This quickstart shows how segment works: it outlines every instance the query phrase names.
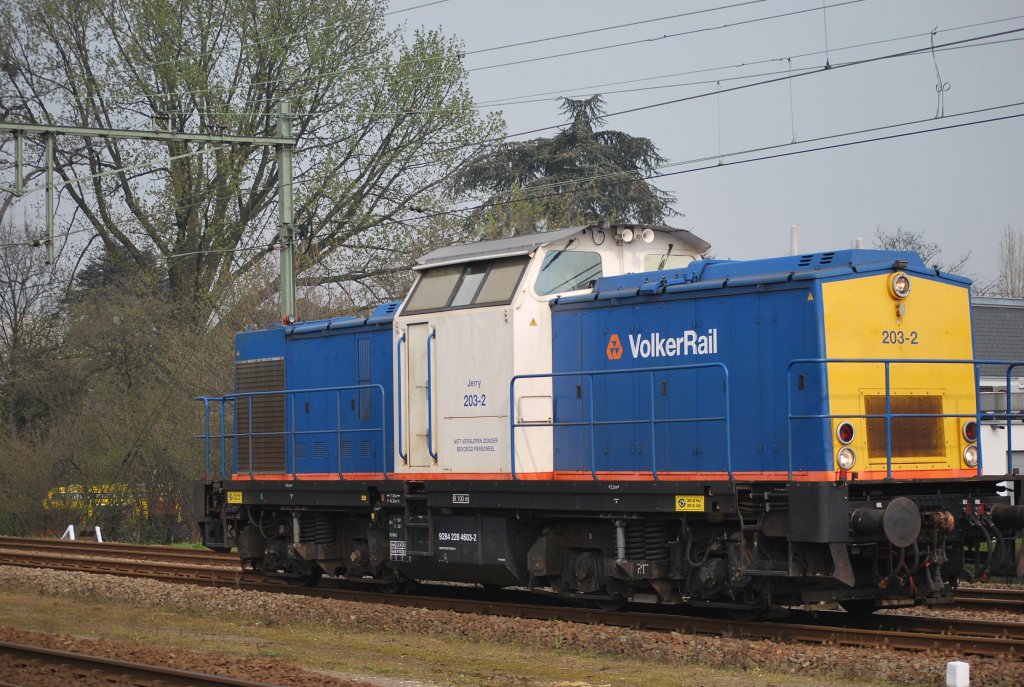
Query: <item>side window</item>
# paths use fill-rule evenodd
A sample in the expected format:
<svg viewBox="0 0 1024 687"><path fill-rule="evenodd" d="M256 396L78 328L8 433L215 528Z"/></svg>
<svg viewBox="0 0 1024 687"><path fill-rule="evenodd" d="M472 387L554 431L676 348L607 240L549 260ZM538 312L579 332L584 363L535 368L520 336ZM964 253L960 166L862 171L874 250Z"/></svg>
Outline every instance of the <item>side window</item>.
<svg viewBox="0 0 1024 687"><path fill-rule="evenodd" d="M456 287L454 295L450 303L450 307L458 307L468 305L472 303L482 282L487 275L489 265L486 263L473 263L466 266Z"/></svg>
<svg viewBox="0 0 1024 687"><path fill-rule="evenodd" d="M679 269L687 267L694 259L688 255L667 255L663 253L657 254L646 254L644 260L644 271L655 271L669 269Z"/></svg>
<svg viewBox="0 0 1024 687"><path fill-rule="evenodd" d="M526 255L430 269L424 272L409 298L404 312L408 314L453 308L505 304L510 302L529 259Z"/></svg>
<svg viewBox="0 0 1024 687"><path fill-rule="evenodd" d="M477 305L506 303L510 302L524 270L529 261L527 256L497 260L492 264L485 281L474 301Z"/></svg>
<svg viewBox="0 0 1024 687"><path fill-rule="evenodd" d="M433 269L425 272L420 279L410 297L405 312L414 312L437 309L446 307L453 288L460 278L463 271L463 266L448 266Z"/></svg>
<svg viewBox="0 0 1024 687"><path fill-rule="evenodd" d="M547 295L582 289L591 288L596 280L603 275L600 253L585 251L554 251L546 254L542 267L535 284L535 289L538 295Z"/></svg>

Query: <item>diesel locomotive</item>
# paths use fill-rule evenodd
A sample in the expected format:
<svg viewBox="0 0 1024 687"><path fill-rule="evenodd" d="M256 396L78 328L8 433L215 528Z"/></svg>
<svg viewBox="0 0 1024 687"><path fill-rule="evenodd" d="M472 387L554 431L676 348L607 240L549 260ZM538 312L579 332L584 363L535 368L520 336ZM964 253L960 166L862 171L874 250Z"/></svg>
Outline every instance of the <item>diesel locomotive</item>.
<svg viewBox="0 0 1024 687"><path fill-rule="evenodd" d="M326 576L391 591L413 581L436 580L533 588L604 607L634 602L702 604L744 610L832 602L861 613L885 606L949 603L960 579L1012 571L1017 564L1016 536L1024 525L1020 477L1001 468L1008 455L981 455L968 280L931 269L912 253L855 249L746 261L702 259L710 245L685 229L605 223L438 249L417 261L418 278L405 301L381 304L367 317L347 317L240 332L236 339L235 390L221 397L204 397L206 477L195 498L203 542L214 550L237 548L243 567L303 585Z"/></svg>

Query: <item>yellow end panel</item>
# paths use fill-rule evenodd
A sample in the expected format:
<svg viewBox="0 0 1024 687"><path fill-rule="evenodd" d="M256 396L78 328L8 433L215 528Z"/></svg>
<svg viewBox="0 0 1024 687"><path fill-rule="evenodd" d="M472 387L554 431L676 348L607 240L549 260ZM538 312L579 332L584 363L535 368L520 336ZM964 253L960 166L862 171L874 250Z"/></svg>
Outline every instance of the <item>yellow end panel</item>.
<svg viewBox="0 0 1024 687"><path fill-rule="evenodd" d="M895 361L890 366L890 408L893 413L922 414L975 414L974 367L966 364L934 363L899 363L899 359L966 360L973 358L968 291L965 287L934 281L910 274L911 292L903 299L897 299L889 289L893 273L822 283L826 357L833 358L887 359ZM854 425L856 434L851 446L858 456L854 471L885 470L886 462L885 420L842 416L885 413L885 365L878 363L830 363L827 368L834 451L841 447L833 431L844 418ZM962 418L893 418L892 423L893 468L903 470L958 470L964 467L961 456L966 445L961 433Z"/></svg>

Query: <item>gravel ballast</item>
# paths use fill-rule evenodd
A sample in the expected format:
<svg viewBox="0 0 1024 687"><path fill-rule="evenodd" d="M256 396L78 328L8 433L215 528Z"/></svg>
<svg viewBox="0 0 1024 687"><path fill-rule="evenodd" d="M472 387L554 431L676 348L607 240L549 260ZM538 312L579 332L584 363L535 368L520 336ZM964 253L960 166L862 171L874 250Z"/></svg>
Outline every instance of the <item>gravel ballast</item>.
<svg viewBox="0 0 1024 687"><path fill-rule="evenodd" d="M971 687L1009 687L1023 684L1024 662L1018 656L1000 659L917 652L723 638L664 633L570 623L470 615L448 612L237 590L162 583L156 581L83 573L0 566L0 587L51 596L117 602L189 613L243 618L250 624L310 623L330 628L342 643L346 634L372 627L372 631L486 642L537 649L569 651L587 655L613 655L663 664L695 664L750 672L819 676L825 681L832 678L872 683L883 682L912 685L945 685L946 662L965 659L971 665Z"/></svg>

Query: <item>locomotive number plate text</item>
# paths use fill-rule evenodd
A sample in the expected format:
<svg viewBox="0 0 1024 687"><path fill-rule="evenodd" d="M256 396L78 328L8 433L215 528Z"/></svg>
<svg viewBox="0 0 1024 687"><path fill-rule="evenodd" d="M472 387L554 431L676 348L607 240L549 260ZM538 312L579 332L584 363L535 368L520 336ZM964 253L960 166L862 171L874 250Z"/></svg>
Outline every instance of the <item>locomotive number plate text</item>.
<svg viewBox="0 0 1024 687"><path fill-rule="evenodd" d="M705 509L705 497L702 495L676 495L675 511L692 512L703 512Z"/></svg>

